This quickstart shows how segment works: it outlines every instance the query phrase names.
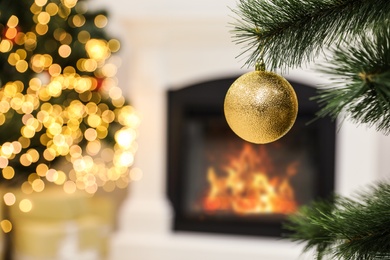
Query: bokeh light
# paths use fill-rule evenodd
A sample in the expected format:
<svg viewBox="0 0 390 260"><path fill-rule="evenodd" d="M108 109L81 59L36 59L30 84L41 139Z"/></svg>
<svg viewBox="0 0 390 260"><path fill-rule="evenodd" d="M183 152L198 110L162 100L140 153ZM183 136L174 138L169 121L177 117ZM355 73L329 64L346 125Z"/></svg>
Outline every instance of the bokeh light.
<svg viewBox="0 0 390 260"><path fill-rule="evenodd" d="M12 228L12 224L9 220L5 219L6 220L2 220L0 223L1 228L4 233L8 233L11 232L11 231L13 227Z"/></svg>
<svg viewBox="0 0 390 260"><path fill-rule="evenodd" d="M33 207L32 202L28 199L22 199L19 204L19 208L22 212L26 212L26 213L31 211Z"/></svg>
<svg viewBox="0 0 390 260"><path fill-rule="evenodd" d="M9 192L5 194L4 193L3 200L4 198L4 202L7 206L11 206L15 204L16 200L16 198L14 194L10 192Z"/></svg>

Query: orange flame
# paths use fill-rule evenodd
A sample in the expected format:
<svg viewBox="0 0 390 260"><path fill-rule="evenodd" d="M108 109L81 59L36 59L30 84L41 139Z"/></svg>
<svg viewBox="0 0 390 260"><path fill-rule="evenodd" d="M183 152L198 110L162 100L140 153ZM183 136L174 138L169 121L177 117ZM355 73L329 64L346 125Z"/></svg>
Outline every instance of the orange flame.
<svg viewBox="0 0 390 260"><path fill-rule="evenodd" d="M209 188L203 201L203 206L205 210L209 212L222 211L229 211L239 214L277 213L286 214L296 211L297 207L294 191L289 181L290 177L296 174L297 170L297 163L291 163L286 169L284 173L277 176L268 176L267 172L272 171L274 167L270 159L264 146L259 146L259 151L255 151L252 145L246 143L243 148L238 157L230 159L229 163L223 169L223 175L217 173L214 167L208 167L207 177Z"/></svg>

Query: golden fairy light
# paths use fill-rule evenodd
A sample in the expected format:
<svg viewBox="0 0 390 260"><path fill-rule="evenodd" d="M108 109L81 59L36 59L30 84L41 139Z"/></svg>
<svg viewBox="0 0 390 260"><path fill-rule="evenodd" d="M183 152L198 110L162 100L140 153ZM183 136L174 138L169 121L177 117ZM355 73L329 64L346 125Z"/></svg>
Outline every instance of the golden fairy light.
<svg viewBox="0 0 390 260"><path fill-rule="evenodd" d="M47 4L45 9L47 13L48 12L51 15L49 16L53 16L57 14L58 13L58 9L59 9L57 4L55 3L51 3Z"/></svg>
<svg viewBox="0 0 390 260"><path fill-rule="evenodd" d="M45 5L46 5L47 1L48 0L35 0L35 4L38 6L42 6L41 7Z"/></svg>
<svg viewBox="0 0 390 260"><path fill-rule="evenodd" d="M90 58L99 61L103 60L109 57L110 53L110 49L109 49L106 41L98 39L91 39L87 41L86 46L86 50Z"/></svg>
<svg viewBox="0 0 390 260"><path fill-rule="evenodd" d="M17 16L13 15L11 15L7 23L7 26L10 28L14 28L18 25L19 21L19 18Z"/></svg>
<svg viewBox="0 0 390 260"><path fill-rule="evenodd" d="M9 166L5 166L2 170L2 174L5 179L11 179L15 176L15 172L13 168Z"/></svg>
<svg viewBox="0 0 390 260"><path fill-rule="evenodd" d="M71 8L75 7L76 3L77 5L78 0L63 0L64 5L69 8Z"/></svg>
<svg viewBox="0 0 390 260"><path fill-rule="evenodd" d="M69 57L70 53L71 55L71 47L69 45L63 44L63 46L62 44L58 50L59 53L62 58L66 58Z"/></svg>
<svg viewBox="0 0 390 260"><path fill-rule="evenodd" d="M4 198L4 202L7 206L11 206L15 204L16 200L16 198L14 194L10 192L9 192L5 194L4 193L3 200Z"/></svg>
<svg viewBox="0 0 390 260"><path fill-rule="evenodd" d="M20 201L19 205L19 209L23 212L29 212L31 211L33 207L32 202L28 199L24 199Z"/></svg>
<svg viewBox="0 0 390 260"><path fill-rule="evenodd" d="M45 24L49 23L50 19L50 14L46 12L40 12L38 16L37 17L38 22L41 24Z"/></svg>
<svg viewBox="0 0 390 260"><path fill-rule="evenodd" d="M104 15L99 15L95 17L94 21L95 25L99 28L102 28L106 26L108 22L108 20L106 16Z"/></svg>
<svg viewBox="0 0 390 260"><path fill-rule="evenodd" d="M6 220L2 220L0 223L0 226L3 232L5 233L9 233L12 229L12 224L9 220L5 219Z"/></svg>
<svg viewBox="0 0 390 260"><path fill-rule="evenodd" d="M5 53L9 52L12 49L13 45L11 41L7 39L2 39L0 43L0 52Z"/></svg>

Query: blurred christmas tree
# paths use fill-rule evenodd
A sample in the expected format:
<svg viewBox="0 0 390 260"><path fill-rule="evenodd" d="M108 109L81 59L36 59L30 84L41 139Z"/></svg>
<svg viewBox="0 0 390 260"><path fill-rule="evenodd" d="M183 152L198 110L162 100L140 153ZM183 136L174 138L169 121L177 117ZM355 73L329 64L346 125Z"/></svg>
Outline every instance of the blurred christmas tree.
<svg viewBox="0 0 390 260"><path fill-rule="evenodd" d="M263 57L268 68L285 70L289 68L299 67L313 61L321 54L325 55L327 64L322 66L321 71L330 74L331 81L330 86L321 89L316 99L323 107L317 116L347 117L358 123L374 126L379 131L388 134L390 130L390 2L386 0L241 0L235 12L239 17L234 28L237 43L246 44L246 52L250 52L247 64L253 65ZM315 249L317 259L328 257L335 259L390 259L390 226L388 221L390 185L383 182L369 187L368 191L359 193L355 199L337 196L330 201L320 201L301 209L297 214L292 216L288 228L294 231L293 240L305 243L305 250Z"/></svg>
<svg viewBox="0 0 390 260"><path fill-rule="evenodd" d="M116 187L125 187L128 183L128 169L132 164L136 146L136 128L139 122L134 110L125 100L115 78L117 67L111 54L119 50L120 44L118 40L109 38L106 33L107 16L105 11L90 12L86 2L81 0L0 0L0 9L0 154L1 181L3 185L19 185L24 193L41 192L49 182L63 186L66 192L71 193L80 189L92 194L101 187L110 192Z"/></svg>

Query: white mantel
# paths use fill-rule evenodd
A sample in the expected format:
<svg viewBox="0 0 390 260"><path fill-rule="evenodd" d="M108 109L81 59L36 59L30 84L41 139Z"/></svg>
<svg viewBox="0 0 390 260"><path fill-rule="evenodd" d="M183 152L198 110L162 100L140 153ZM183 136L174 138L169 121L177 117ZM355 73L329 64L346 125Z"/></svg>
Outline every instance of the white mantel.
<svg viewBox="0 0 390 260"><path fill-rule="evenodd" d="M173 233L170 228L172 211L165 194L166 154L166 92L168 88L176 88L198 82L243 73L244 59L236 59L242 50L232 42L229 24L232 20L229 7L235 7L235 1L207 0L195 1L163 0L135 1L116 0L110 2L110 7L107 0L98 0L97 4L108 7L113 18L111 26L122 41L122 56L123 64L119 76L120 84L141 116L142 122L139 132L139 150L136 157L136 167L142 168L143 174L142 180L132 183L126 200L120 212L118 229L113 238L110 259L115 260L200 260L231 260L236 259L255 260L274 260L313 259L308 255L300 257L302 247L287 241L280 241L264 238L184 233ZM339 193L346 194L375 179L388 175L389 163L386 159L389 155L390 140L372 130L367 130L345 122L337 135L336 188ZM306 70L295 70L284 76L297 81L310 84L322 83L324 79Z"/></svg>

